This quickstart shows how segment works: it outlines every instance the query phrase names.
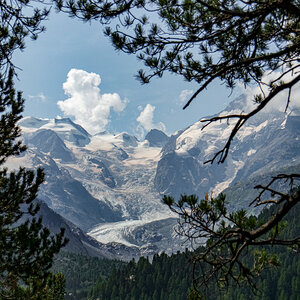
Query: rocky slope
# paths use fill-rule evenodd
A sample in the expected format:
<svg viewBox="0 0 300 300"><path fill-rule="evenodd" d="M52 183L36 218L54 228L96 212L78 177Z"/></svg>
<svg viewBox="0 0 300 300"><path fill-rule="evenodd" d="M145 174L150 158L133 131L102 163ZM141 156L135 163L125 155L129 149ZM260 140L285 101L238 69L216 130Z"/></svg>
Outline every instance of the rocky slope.
<svg viewBox="0 0 300 300"><path fill-rule="evenodd" d="M92 136L80 126L67 119L45 120L27 117L20 121L24 140L28 147L27 152L21 156L10 159L6 164L11 170L21 165L30 168L43 167L46 173L46 180L39 192L39 198L57 213L80 228L115 253L122 256L148 255L162 251L172 252L185 249L183 242L174 236L173 228L176 223L175 217L161 202L162 194L168 194L177 198L182 194L196 194L201 196L210 191L217 194L226 188L229 195L242 195L241 189L253 190L251 184L260 178L267 179L279 169L295 167L300 160L300 113L296 111L290 114L269 111L260 114L247 122L234 140L229 155L224 164L203 164L218 150L223 146L233 125L222 122L213 123L201 131L203 123L199 121L187 128L169 137L157 130L151 130L142 143L126 132L115 135L105 132ZM229 105L221 114L242 112L246 104L244 97L240 97ZM239 201L232 196L231 208L242 207L236 203L247 205L245 196Z"/></svg>
<svg viewBox="0 0 300 300"><path fill-rule="evenodd" d="M168 194L178 197L183 193L202 195L206 192L210 191L217 194L226 188L239 181L245 181L252 177L262 176L285 167L294 165L300 158L299 132L300 128L300 114L295 112L288 115L280 112L269 112L261 113L248 121L241 129L231 145L230 152L224 164L212 163L204 164L207 160L211 159L215 153L223 147L234 124L232 121L228 126L226 121L213 123L202 130L203 124L200 120L171 139L162 150L163 154L158 164L154 181L156 187L161 194ZM221 114L228 114L240 113L245 99L241 97L229 105Z"/></svg>

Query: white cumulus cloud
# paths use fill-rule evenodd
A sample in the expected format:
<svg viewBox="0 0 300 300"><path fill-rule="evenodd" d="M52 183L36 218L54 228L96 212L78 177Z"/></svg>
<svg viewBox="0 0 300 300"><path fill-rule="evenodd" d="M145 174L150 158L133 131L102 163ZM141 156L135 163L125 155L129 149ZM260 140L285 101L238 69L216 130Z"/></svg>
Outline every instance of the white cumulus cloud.
<svg viewBox="0 0 300 300"><path fill-rule="evenodd" d="M144 135L145 130L147 132L151 130L152 129L158 129L164 131L166 130L166 128L165 124L161 122L155 123L153 121L155 106L151 105L152 104L147 104L143 110L141 112L137 119L136 119L139 124L137 130L138 128L139 134L140 136Z"/></svg>
<svg viewBox="0 0 300 300"><path fill-rule="evenodd" d="M101 80L100 76L95 73L89 73L83 70L71 69L68 74L66 82L63 85L64 93L70 97L63 101L58 101L57 104L65 116L72 116L75 118L75 122L79 124L92 134L105 130L106 127L110 120L111 109L119 113L125 109L127 102L126 100L122 100L117 93L109 93L101 94L99 87Z"/></svg>

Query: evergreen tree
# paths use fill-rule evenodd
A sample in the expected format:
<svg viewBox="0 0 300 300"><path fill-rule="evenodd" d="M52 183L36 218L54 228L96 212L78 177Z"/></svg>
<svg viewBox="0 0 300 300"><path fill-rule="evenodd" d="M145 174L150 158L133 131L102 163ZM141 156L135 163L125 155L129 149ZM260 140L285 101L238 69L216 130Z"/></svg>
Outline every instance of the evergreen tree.
<svg viewBox="0 0 300 300"><path fill-rule="evenodd" d="M196 97L214 81L218 79L232 89L239 83L246 85L254 84L261 89L253 98L255 105L252 110L235 114L218 116L203 120L204 128L214 122L219 121L233 124L231 132L223 147L213 155L208 162L223 163L226 159L233 141L242 126L255 115L264 109L279 95L285 95L285 112L293 102L293 90L300 80L299 68L300 36L300 5L299 0L167 0L77 0L72 1L56 0L57 8L85 21L96 20L106 24L113 20L115 27L107 26L105 32L117 51L134 54L143 62L147 70L139 70L137 77L144 83L148 83L154 77L161 77L166 71L182 76L185 80L196 82L199 86L183 108L188 107ZM163 202L179 215L181 221L179 231L190 240L202 238L208 241L208 250L204 250L195 257L194 262L208 262L203 274L200 269L196 287L204 285L214 277L220 286L227 285L231 281L252 283L252 279L266 267L279 264L276 258L260 247L275 244L286 246L293 246L298 251L300 247L300 235L294 236L287 240L282 240L279 235L284 225L279 223L300 201L299 181L300 174L281 174L276 176L266 185L258 185L259 195L250 205L263 207L272 204L277 208L264 224L259 224L254 217L249 217L244 210L232 214L226 210L222 196L213 200L207 196L201 202L194 196L184 196L177 201L170 197L165 197ZM244 264L243 257L252 246L257 248L251 264ZM285 185L285 190L274 189L274 183Z"/></svg>
<svg viewBox="0 0 300 300"><path fill-rule="evenodd" d="M63 277L59 275L55 276L51 274L49 270L52 264L53 257L67 241L63 238L63 230L55 236L51 236L49 230L42 225L42 220L35 217L39 209L39 205L34 201L37 196L38 189L44 178L43 171L39 168L36 172L22 168L16 171L10 172L5 168L5 163L9 157L22 153L26 148L20 140L20 129L17 124L21 117L24 101L21 92L16 92L14 87L15 67L12 62L12 56L14 51L24 48L24 39L29 34L34 40L44 29L40 23L48 16L48 10L31 9L29 1L0 1L0 129L0 299L61 299L63 292ZM24 16L24 11L29 14Z"/></svg>
<svg viewBox="0 0 300 300"><path fill-rule="evenodd" d="M187 263L187 259L191 261L195 258L194 252L188 252L184 253L179 253L168 256L164 253L154 256L151 263L145 258L141 258L140 262L136 263L132 261L126 265L123 265L119 271L112 273L109 278L101 280L101 285L97 284L91 291L92 299L104 299L108 300L117 299L133 299L137 300L144 299L158 299L163 300L170 299L174 300L199 299L199 295L193 290L192 283L192 277L193 265ZM258 287L254 295L249 286L245 285L236 286L233 280L230 281L226 289L220 289L215 285L213 281L207 283L207 290L203 291L206 299L225 300L239 300L243 299L260 300L267 300L294 299L299 300L299 289L300 281L299 272L300 262L299 257L294 255L292 249L281 248L275 245L268 247L269 253L278 253L281 263L277 268L269 268L262 271L261 276L254 279L254 283ZM284 238L289 238L291 233L300 234L300 228L298 222L298 218L300 211L300 204L291 212L289 218L291 231L283 233ZM269 218L273 213L272 209L262 213L258 218L258 222L263 222ZM244 258L245 261L250 261L252 254L250 250ZM145 283L150 279L153 283L151 286ZM203 251L207 248L203 247L199 251Z"/></svg>
<svg viewBox="0 0 300 300"><path fill-rule="evenodd" d="M241 128L246 122L272 102L276 96L286 92L286 111L292 102L292 90L300 80L299 69L300 36L300 5L298 0L251 0L247 1L231 0L83 0L75 1L55 0L58 9L85 20L97 19L106 24L118 16L120 22L115 28L107 27L105 31L117 50L136 54L149 70L149 74L140 70L137 77L146 84L155 76L161 77L166 71L180 75L185 79L199 84L199 88L189 99L184 108L188 107L196 97L217 78L233 90L238 81L245 85L256 84L262 89L253 99L256 105L251 112L224 116L219 116L204 120L204 127L216 121L234 121L234 126L226 143L209 161L223 163L228 155L232 142ZM17 123L21 116L23 101L21 94L15 92L13 84L15 69L10 58L15 50L24 48L24 39L28 34L34 39L44 29L41 23L48 16L49 10L33 9L30 16L24 15L24 10L31 11L30 0L5 0L0 2L0 111L1 115L0 124L0 244L1 263L0 276L0 292L3 297L17 297L25 291L38 297L42 286L46 287L53 256L64 243L62 232L54 238L35 217L38 207L34 202L39 186L43 180L43 173L38 169L36 173L23 169L10 173L3 167L7 158L21 153L25 148L19 140L20 132ZM258 206L274 204L275 210L264 223L259 223L256 218L247 216L246 211L227 212L223 196L214 199L207 196L201 201L193 196L183 196L177 203L170 197L165 197L164 202L181 217L181 233L189 238L204 237L208 242L208 249L197 253L194 262L208 262L208 266L201 266L201 273L209 276L198 276L198 285L206 284L209 278L216 278L219 286L228 285L231 281L251 283L253 276L262 272L265 266L278 264L277 258L266 250L268 245L292 246L294 250L299 251L300 239L298 234L285 239L280 235L285 226L282 220L300 201L300 194L297 182L300 174L281 174L274 177L269 184L257 187L261 193L251 204ZM287 182L288 191L274 190L273 184L280 181ZM252 246L265 248L256 250L252 259L246 260L245 255ZM163 278L168 284L172 285L170 268L166 268ZM264 80L265 72L273 72L273 79ZM274 197L266 201L262 196L269 191ZM143 262L147 275L152 267ZM133 297L138 297L138 290L135 286ZM32 216L29 220L23 221L26 215ZM148 278L147 283L150 287L153 281ZM152 23L159 18L160 24ZM25 289L19 287L20 282Z"/></svg>

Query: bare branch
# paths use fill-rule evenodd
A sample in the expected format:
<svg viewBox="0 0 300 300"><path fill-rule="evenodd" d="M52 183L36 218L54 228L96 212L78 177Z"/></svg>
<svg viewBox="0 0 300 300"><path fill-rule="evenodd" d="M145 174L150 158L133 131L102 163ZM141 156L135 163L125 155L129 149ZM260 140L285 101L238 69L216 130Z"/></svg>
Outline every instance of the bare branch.
<svg viewBox="0 0 300 300"><path fill-rule="evenodd" d="M201 120L201 122L207 122L209 124L218 120L229 119L234 118L238 118L238 120L233 128L229 137L224 147L213 156L213 158L204 163L213 163L219 156L218 163L223 163L227 156L233 139L240 129L246 122L249 119L255 115L262 110L263 110L266 105L277 95L282 91L286 89L291 89L294 85L300 81L300 74L294 78L294 79L287 83L277 86L271 90L267 97L265 97L263 101L253 110L249 114L233 115L215 117L208 119Z"/></svg>

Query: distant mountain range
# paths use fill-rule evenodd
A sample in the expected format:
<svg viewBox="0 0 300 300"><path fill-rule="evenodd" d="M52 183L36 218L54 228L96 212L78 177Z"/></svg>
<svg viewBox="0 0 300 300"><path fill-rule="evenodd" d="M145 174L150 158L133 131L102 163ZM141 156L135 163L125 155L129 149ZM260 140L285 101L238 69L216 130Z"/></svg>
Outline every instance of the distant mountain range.
<svg viewBox="0 0 300 300"><path fill-rule="evenodd" d="M259 113L247 122L240 130L233 142L228 156L224 164L213 163L203 164L208 160L212 158L215 153L223 147L234 124L231 120L229 127L226 122L216 122L201 130L204 124L199 121L170 139L162 150L162 156L158 163L154 183L161 194L170 194L178 198L182 193L202 195L211 190L215 195L238 181L242 182L252 177L264 175L288 166L294 166L300 162L300 113L295 112L288 115L280 112L267 112ZM242 103L247 101L242 97L231 103L220 115L241 113Z"/></svg>
<svg viewBox="0 0 300 300"><path fill-rule="evenodd" d="M150 255L162 251L169 253L179 250L184 250L186 246L174 233L173 228L176 223L176 218L161 202L162 194L168 194L177 198L182 194L196 194L202 197L206 191L216 194L226 189L231 196L229 200L232 209L246 205L245 195L240 199L241 191L251 190L256 179L266 180L278 170L285 169L295 170L300 168L300 113L294 112L288 115L282 113L269 111L258 115L245 124L233 142L229 156L224 164L203 164L218 150L223 146L233 125L225 122L216 122L201 130L203 123L199 121L169 137L159 130L153 129L146 136L145 141L140 141L135 137L124 132L116 135L104 132L92 136L83 128L69 119L38 119L31 117L24 117L19 123L23 132L23 137L28 149L24 155L10 159L6 165L12 170L21 165L30 168L43 167L46 173L46 179L39 193L39 198L56 213L62 217L71 229L78 228L81 243L93 245L98 255L108 256L107 249L117 257L124 259L141 255ZM245 99L242 95L220 113L239 113L245 104ZM90 251L85 247L77 246L83 251ZM96 240L101 243L95 247ZM49 214L44 212L44 219Z"/></svg>

